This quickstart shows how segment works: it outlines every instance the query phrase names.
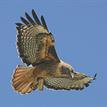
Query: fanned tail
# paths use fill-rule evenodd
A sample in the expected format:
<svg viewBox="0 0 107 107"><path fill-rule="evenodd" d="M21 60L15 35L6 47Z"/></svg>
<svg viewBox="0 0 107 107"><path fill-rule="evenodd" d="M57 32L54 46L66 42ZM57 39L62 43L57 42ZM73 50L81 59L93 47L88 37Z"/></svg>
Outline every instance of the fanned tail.
<svg viewBox="0 0 107 107"><path fill-rule="evenodd" d="M19 92L23 94L29 93L37 88L37 81L33 74L33 71L36 69L33 67L17 67L14 74L13 73L12 81L12 85L15 90L15 91Z"/></svg>

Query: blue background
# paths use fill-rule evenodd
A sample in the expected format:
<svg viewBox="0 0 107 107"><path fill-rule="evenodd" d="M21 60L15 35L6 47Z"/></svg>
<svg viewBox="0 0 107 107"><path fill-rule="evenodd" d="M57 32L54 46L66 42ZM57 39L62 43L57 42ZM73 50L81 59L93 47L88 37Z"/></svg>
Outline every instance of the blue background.
<svg viewBox="0 0 107 107"><path fill-rule="evenodd" d="M0 107L79 107L107 107L107 50L107 0L28 0L0 0ZM40 92L36 90L30 94L26 95L21 95L17 93L12 89L11 84L11 76L16 66L21 63L17 53L16 46L16 34L15 23L20 21L20 16L24 16L25 11L31 14L32 8L36 10L39 16L44 15L46 21L48 26L49 30L53 33L56 40L56 48L58 55L62 59L70 64L78 71L83 72L87 74L92 76L96 73L98 73L97 80L93 82L90 86L82 91L56 91L45 88L44 91Z"/></svg>

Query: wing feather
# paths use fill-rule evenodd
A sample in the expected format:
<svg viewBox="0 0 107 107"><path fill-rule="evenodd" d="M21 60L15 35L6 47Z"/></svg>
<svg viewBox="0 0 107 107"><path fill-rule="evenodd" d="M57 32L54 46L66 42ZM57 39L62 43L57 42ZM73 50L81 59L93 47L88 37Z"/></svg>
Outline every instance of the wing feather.
<svg viewBox="0 0 107 107"><path fill-rule="evenodd" d="M90 84L94 79L94 77L84 76L86 75L82 74L78 73L80 74L73 77L75 78L72 78L68 77L70 78L66 77L67 78L63 77L47 77L45 80L45 85L46 87L58 90L64 89L62 90L81 90L85 88L83 87L88 87L89 86L89 82Z"/></svg>
<svg viewBox="0 0 107 107"><path fill-rule="evenodd" d="M41 24L37 15L36 13L32 8L32 14L35 21L38 25L42 25Z"/></svg>
<svg viewBox="0 0 107 107"><path fill-rule="evenodd" d="M25 15L28 20L31 24L35 24L35 23L31 17L26 13L25 14Z"/></svg>
<svg viewBox="0 0 107 107"><path fill-rule="evenodd" d="M40 21L37 20L39 20L35 12L33 11L35 10L32 10L32 14L34 19L36 22L34 22L32 18L26 13L25 13L27 20L25 18L21 17L21 19L24 24L20 23L16 23L17 27L16 27L18 32L17 37L17 45L20 57L22 58L23 62L27 64L27 65L31 65L30 64L34 66L37 64L47 60L52 60L58 62L60 61L56 53L56 51L54 45L54 39L51 33L50 34L46 28L46 23L44 28L44 25L40 25Z"/></svg>
<svg viewBox="0 0 107 107"><path fill-rule="evenodd" d="M22 23L17 23L15 24L19 27L23 25Z"/></svg>
<svg viewBox="0 0 107 107"><path fill-rule="evenodd" d="M29 25L29 23L25 18L21 17L20 16L21 21L26 25Z"/></svg>
<svg viewBox="0 0 107 107"><path fill-rule="evenodd" d="M45 20L43 16L41 16L41 20L44 27L45 28L47 29L48 32L48 28L46 24Z"/></svg>

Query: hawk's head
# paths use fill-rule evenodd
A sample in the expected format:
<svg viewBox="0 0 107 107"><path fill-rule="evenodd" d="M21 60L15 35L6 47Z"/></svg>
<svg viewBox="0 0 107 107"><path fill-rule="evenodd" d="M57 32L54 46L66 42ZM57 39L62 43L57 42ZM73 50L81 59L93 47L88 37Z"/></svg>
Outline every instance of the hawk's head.
<svg viewBox="0 0 107 107"><path fill-rule="evenodd" d="M62 61L61 61L60 65L62 73L66 74L71 77L73 78L75 73L73 67L70 65Z"/></svg>

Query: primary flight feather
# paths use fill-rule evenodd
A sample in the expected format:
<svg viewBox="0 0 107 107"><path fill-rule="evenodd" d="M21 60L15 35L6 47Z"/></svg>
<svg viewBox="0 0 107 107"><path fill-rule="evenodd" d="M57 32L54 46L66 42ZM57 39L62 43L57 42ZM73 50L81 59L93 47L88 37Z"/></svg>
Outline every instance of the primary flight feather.
<svg viewBox="0 0 107 107"><path fill-rule="evenodd" d="M17 91L23 94L29 93L35 89L42 90L44 86L51 89L60 90L64 89L65 90L71 90L73 89L78 90L82 90L85 86L87 87L91 81L95 79L96 75L93 77L86 76L85 74L77 72L72 68L72 66L62 61L58 56L55 49L55 41L53 36L51 32L49 32L49 31L44 18L45 17L41 16L41 22L39 19L35 11L33 10L32 9L32 14L33 18L27 13L25 13L25 17L27 18L21 17L21 19L22 23L16 23L17 35L17 46L19 53L19 55L24 63L26 63L27 66L17 66L14 75L13 73L12 84L13 88ZM33 65L31 66L28 65Z"/></svg>

